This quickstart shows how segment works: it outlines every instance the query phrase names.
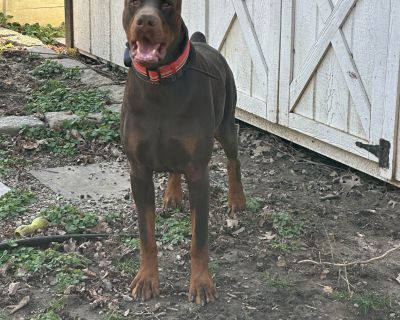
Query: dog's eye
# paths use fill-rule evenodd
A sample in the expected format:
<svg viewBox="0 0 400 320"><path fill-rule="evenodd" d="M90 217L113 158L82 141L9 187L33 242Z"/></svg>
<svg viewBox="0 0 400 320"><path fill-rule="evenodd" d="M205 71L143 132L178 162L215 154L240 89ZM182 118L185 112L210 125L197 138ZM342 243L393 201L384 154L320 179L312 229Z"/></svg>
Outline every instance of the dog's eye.
<svg viewBox="0 0 400 320"><path fill-rule="evenodd" d="M172 7L172 4L170 2L166 1L162 4L162 9L168 9Z"/></svg>
<svg viewBox="0 0 400 320"><path fill-rule="evenodd" d="M130 0L129 3L130 6L139 6L141 4L141 0Z"/></svg>

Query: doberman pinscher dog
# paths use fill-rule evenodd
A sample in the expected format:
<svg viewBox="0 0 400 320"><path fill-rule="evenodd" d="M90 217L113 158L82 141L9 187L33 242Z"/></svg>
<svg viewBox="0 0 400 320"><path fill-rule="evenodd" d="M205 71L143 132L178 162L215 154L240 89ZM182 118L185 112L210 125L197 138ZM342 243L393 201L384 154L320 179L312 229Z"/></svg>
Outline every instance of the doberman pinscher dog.
<svg viewBox="0 0 400 320"><path fill-rule="evenodd" d="M232 72L223 56L216 50L206 44L205 36L197 31L189 41L188 31L181 17L182 0L125 0L123 23L127 38L132 66L129 70L121 117L122 142L130 164L132 191L138 214L141 265L138 272L131 284L132 296L136 299L148 300L159 295L157 248L155 237L155 193L153 179L153 172L169 172L169 177L164 197L164 207L176 207L182 200L182 175L186 178L188 185L192 227L191 256L191 272L189 294L190 301L203 305L215 301L217 294L208 269L208 263L209 165L215 138L221 144L228 158L228 180L229 184L228 207L230 211L238 211L244 208L246 202L241 181L240 163L238 159L238 129L235 123L236 89Z"/></svg>

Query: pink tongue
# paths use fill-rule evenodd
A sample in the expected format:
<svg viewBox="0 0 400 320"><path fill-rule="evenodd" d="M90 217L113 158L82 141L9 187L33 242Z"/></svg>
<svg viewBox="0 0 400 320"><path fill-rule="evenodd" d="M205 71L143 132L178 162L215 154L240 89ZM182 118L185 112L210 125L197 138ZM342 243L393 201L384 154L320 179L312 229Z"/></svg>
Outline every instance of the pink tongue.
<svg viewBox="0 0 400 320"><path fill-rule="evenodd" d="M157 54L160 47L160 44L154 44L138 42L137 43L138 46L136 59L144 61L149 61L158 60L158 56Z"/></svg>

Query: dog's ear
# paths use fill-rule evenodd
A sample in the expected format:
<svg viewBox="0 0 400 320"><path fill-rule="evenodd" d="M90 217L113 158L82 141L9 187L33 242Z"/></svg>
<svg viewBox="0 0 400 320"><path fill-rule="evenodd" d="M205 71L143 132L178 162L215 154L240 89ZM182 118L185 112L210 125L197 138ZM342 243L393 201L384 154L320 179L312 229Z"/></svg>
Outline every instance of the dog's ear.
<svg viewBox="0 0 400 320"><path fill-rule="evenodd" d="M181 14L182 10L182 0L177 0L176 3L176 7L179 14Z"/></svg>

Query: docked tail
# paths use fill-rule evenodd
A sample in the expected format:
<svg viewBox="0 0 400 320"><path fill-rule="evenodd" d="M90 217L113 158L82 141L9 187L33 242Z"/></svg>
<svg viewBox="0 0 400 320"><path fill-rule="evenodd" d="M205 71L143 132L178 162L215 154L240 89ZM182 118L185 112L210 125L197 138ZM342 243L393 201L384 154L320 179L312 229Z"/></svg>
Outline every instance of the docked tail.
<svg viewBox="0 0 400 320"><path fill-rule="evenodd" d="M204 34L200 32L196 32L191 36L190 41L192 42L196 42L207 43L207 40Z"/></svg>

